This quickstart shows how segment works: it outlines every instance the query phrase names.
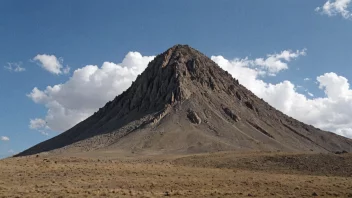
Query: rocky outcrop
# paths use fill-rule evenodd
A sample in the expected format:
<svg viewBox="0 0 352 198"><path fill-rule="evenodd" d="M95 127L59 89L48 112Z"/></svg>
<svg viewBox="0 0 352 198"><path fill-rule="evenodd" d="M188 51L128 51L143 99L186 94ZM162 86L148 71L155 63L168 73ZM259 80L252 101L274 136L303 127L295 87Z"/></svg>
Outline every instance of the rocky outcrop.
<svg viewBox="0 0 352 198"><path fill-rule="evenodd" d="M240 121L240 117L238 116L229 109L230 108L224 107L223 109L224 111L232 120L236 122Z"/></svg>
<svg viewBox="0 0 352 198"><path fill-rule="evenodd" d="M250 101L246 101L245 104L249 109L254 110L254 106L253 105Z"/></svg>
<svg viewBox="0 0 352 198"><path fill-rule="evenodd" d="M190 121L195 124L201 124L201 119L198 115L197 113L192 110L188 110L188 112L187 116Z"/></svg>

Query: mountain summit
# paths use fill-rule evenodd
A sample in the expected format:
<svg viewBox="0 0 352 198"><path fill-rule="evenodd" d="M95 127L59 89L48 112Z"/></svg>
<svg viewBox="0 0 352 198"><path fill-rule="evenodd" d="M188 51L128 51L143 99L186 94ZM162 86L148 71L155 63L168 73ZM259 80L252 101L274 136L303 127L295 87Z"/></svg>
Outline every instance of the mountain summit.
<svg viewBox="0 0 352 198"><path fill-rule="evenodd" d="M258 151L315 152L327 152L352 151L352 140L316 128L298 121L280 112L258 97L244 87L228 73L220 68L217 64L200 52L186 45L176 45L156 57L130 87L91 116L67 131L18 154L18 156L29 155L47 151L56 153L65 152L85 152L95 150L117 150L132 153L192 153L231 150L248 151Z"/></svg>

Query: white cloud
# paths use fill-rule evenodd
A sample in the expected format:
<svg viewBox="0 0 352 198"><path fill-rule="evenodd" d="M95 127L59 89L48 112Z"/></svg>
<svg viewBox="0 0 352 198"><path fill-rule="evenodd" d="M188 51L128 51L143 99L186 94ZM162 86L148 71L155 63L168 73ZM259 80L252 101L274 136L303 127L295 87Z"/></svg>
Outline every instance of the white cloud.
<svg viewBox="0 0 352 198"><path fill-rule="evenodd" d="M232 60L228 60L221 56L212 56L211 59L217 63L225 70L232 74L235 78L239 79L242 84L248 88L251 88L253 92L260 92L262 88L268 84L261 80L260 81L259 77L266 74L273 76L277 73L282 70L288 69L287 63L296 58L300 56L306 55L306 49L301 50L297 50L295 53L290 50L285 50L278 54L268 55L266 59L262 58L258 58L251 60L246 57L245 59L236 58ZM284 81L282 86L289 86L289 82Z"/></svg>
<svg viewBox="0 0 352 198"><path fill-rule="evenodd" d="M74 71L72 77L66 82L52 86L48 86L43 90L38 89L37 87L33 88L32 92L27 95L30 98L36 103L45 105L48 110L45 118L37 118L30 121L30 128L41 130L48 128L55 131L65 131L79 122L85 119L96 111L108 101L113 99L129 87L136 78L146 67L149 62L155 58L152 56L143 56L137 52L129 52L125 57L121 63L117 64L110 62L104 62L101 67L94 65L88 65Z"/></svg>
<svg viewBox="0 0 352 198"><path fill-rule="evenodd" d="M339 76L337 74L333 73L326 73L325 75L317 77L317 81L319 82L319 88L324 90L324 91L328 98L331 98L336 100L340 98L348 99L352 98L352 90L350 90L350 87L348 81L345 77Z"/></svg>
<svg viewBox="0 0 352 198"><path fill-rule="evenodd" d="M336 133L343 136L352 138L352 129L350 128L340 128L336 130Z"/></svg>
<svg viewBox="0 0 352 198"><path fill-rule="evenodd" d="M350 5L352 0L328 0L323 6L319 7L316 8L315 11L325 14L329 16L341 15L343 18L348 19L352 17L352 15L350 11L349 10Z"/></svg>
<svg viewBox="0 0 352 198"><path fill-rule="evenodd" d="M10 139L6 136L1 136L0 139L2 141L9 141Z"/></svg>
<svg viewBox="0 0 352 198"><path fill-rule="evenodd" d="M294 52L290 50L285 50L280 53L276 54L268 54L266 58L257 58L252 60L247 57L243 59L238 59L240 58L235 59L228 63L224 60L225 61L223 65L225 70L227 69L234 70L237 72L243 72L250 75L251 78L255 77L258 75L267 75L274 76L282 70L288 69L288 62L292 61L300 56L306 56L306 49L302 50L298 50ZM221 61L221 56L213 56L217 61ZM236 71L239 69L241 71Z"/></svg>
<svg viewBox="0 0 352 198"><path fill-rule="evenodd" d="M308 78L304 78L304 81L310 81L312 79Z"/></svg>
<svg viewBox="0 0 352 198"><path fill-rule="evenodd" d="M307 92L308 95L312 97L314 97L314 94L310 93L312 92Z"/></svg>
<svg viewBox="0 0 352 198"><path fill-rule="evenodd" d="M63 59L61 58L57 58L56 56L52 55L42 54L38 54L32 59L35 63L36 62L43 68L51 73L58 75L61 74L65 74L69 73L70 69L67 65L64 69L63 65Z"/></svg>
<svg viewBox="0 0 352 198"><path fill-rule="evenodd" d="M267 83L260 79L260 76L256 68L249 68L247 64L241 59L228 60L221 56L212 56L211 58L234 77L238 79L240 83L244 85L259 97L264 99L270 104L281 111L297 119L320 128L348 137L352 138L352 92L347 79L334 73L327 73L317 77L318 87L325 92L326 96L313 98L313 94L306 92L312 97L310 99L296 91L296 86L289 81L285 81L275 84Z"/></svg>
<svg viewBox="0 0 352 198"><path fill-rule="evenodd" d="M260 66L265 68L269 73L269 74L273 74L277 73L282 70L288 69L288 67L287 63L291 61L291 60L299 57L300 56L305 56L306 54L306 49L300 50L302 51L297 50L296 52L292 52L291 50L285 50L278 54L271 54L267 55L267 58L258 58L249 62L254 66Z"/></svg>
<svg viewBox="0 0 352 198"><path fill-rule="evenodd" d="M5 66L4 67L5 69L11 72L23 72L26 70L23 66L22 68L22 62L14 62L10 63L10 62Z"/></svg>
<svg viewBox="0 0 352 198"><path fill-rule="evenodd" d="M34 119L31 119L30 121L29 128L32 129L38 129L45 128L46 126L46 121L42 119L38 118Z"/></svg>
<svg viewBox="0 0 352 198"><path fill-rule="evenodd" d="M45 102L49 101L49 97L42 91L40 90L37 87L33 88L32 92L26 95L29 97L36 103L47 103Z"/></svg>

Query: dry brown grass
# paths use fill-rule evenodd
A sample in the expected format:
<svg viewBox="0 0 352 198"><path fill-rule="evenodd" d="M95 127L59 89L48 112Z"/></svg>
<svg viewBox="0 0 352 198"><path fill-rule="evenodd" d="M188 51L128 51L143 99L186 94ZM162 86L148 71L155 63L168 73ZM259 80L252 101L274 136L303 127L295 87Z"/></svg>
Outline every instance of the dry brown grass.
<svg viewBox="0 0 352 198"><path fill-rule="evenodd" d="M346 176L320 175L309 174L303 171L301 175L296 169L292 173L284 172L277 166L273 166L273 169L251 170L254 163L264 163L259 160L258 155L247 155L246 157L252 159L248 163L248 168L239 166L228 159L243 159L243 155L238 155L231 153L223 153L184 157L164 157L122 158L118 159L110 157L79 157L47 156L15 158L0 160L0 197L132 197L161 197L166 195L176 197L246 197L250 196L257 197L311 197L315 195L322 197L345 197L352 196L352 178ZM233 166L217 167L215 161L223 162L227 159L227 164L234 164ZM352 158L347 154L344 160ZM267 156L260 153L259 157ZM193 162L196 157L198 162Z"/></svg>

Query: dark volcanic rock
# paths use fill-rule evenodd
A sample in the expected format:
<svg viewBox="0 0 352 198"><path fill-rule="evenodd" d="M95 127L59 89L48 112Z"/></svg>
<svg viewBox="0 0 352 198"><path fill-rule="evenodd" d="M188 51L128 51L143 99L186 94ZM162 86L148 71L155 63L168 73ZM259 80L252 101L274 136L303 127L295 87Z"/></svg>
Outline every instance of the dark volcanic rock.
<svg viewBox="0 0 352 198"><path fill-rule="evenodd" d="M51 139L41 143L17 155L22 156L48 151L56 153L63 152L75 152L97 150L124 150L130 152L149 151L171 153L206 152L224 150L255 150L297 152L331 152L352 151L352 140L313 127L305 124L283 114L245 88L227 72L221 69L217 64L200 52L186 45L176 45L156 57L137 78L128 89L101 108L96 113L67 131ZM200 124L203 117L205 122ZM194 124L190 125L190 119Z"/></svg>

